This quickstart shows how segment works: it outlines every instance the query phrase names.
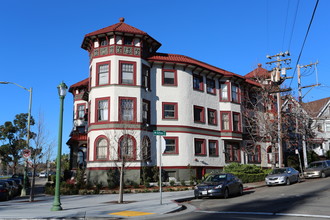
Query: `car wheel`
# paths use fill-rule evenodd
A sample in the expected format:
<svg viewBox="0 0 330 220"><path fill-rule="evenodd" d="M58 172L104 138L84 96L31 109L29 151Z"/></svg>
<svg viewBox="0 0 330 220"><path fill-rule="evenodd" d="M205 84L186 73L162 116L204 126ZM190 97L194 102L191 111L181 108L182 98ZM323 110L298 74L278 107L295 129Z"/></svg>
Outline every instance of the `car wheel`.
<svg viewBox="0 0 330 220"><path fill-rule="evenodd" d="M322 178L325 178L326 176L324 172L322 172L321 175Z"/></svg>
<svg viewBox="0 0 330 220"><path fill-rule="evenodd" d="M239 190L238 195L241 196L243 195L243 187L241 186L239 186Z"/></svg>
<svg viewBox="0 0 330 220"><path fill-rule="evenodd" d="M297 177L297 183L300 183L301 181L300 177L298 175Z"/></svg>
<svg viewBox="0 0 330 220"><path fill-rule="evenodd" d="M223 198L226 199L229 197L229 191L227 187L224 192Z"/></svg>
<svg viewBox="0 0 330 220"><path fill-rule="evenodd" d="M290 185L291 183L289 178L287 178L286 181L286 185Z"/></svg>
<svg viewBox="0 0 330 220"><path fill-rule="evenodd" d="M200 199L201 197L195 194L195 199Z"/></svg>

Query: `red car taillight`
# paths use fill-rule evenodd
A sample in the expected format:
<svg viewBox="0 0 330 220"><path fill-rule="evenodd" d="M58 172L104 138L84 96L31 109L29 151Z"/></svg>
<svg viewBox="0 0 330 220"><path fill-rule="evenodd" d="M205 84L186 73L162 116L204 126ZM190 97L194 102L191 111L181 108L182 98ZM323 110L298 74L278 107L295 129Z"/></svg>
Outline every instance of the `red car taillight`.
<svg viewBox="0 0 330 220"><path fill-rule="evenodd" d="M7 192L7 190L5 189L0 189L0 192Z"/></svg>

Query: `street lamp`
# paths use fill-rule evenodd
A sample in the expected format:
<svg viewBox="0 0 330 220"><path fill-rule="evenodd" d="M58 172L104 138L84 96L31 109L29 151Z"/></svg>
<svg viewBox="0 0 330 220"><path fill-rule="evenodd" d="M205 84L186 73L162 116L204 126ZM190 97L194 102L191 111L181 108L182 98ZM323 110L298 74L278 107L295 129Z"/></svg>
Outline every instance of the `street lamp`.
<svg viewBox="0 0 330 220"><path fill-rule="evenodd" d="M62 210L60 199L60 187L61 167L61 159L62 141L62 137L63 117L63 104L67 91L67 85L63 82L62 81L57 87L60 100L60 108L59 123L58 142L58 149L56 163L56 178L55 193L53 205L51 209L51 211L58 211Z"/></svg>
<svg viewBox="0 0 330 220"><path fill-rule="evenodd" d="M28 121L27 138L26 142L27 144L26 149L30 148L29 147L30 137L30 124L31 118L32 100L32 88L28 89L18 84L12 82L8 82L0 81L0 84L13 84L29 92L30 93L29 98L29 102L28 117ZM21 192L21 196L25 196L26 194L26 185L27 181L26 181L28 177L27 176L27 158L25 158L25 164L24 175L23 186Z"/></svg>

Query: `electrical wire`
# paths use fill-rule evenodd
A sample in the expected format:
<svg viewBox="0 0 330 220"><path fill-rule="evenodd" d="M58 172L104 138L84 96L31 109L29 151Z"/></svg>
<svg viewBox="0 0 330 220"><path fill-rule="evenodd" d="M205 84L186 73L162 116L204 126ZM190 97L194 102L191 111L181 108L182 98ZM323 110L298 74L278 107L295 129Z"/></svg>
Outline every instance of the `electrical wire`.
<svg viewBox="0 0 330 220"><path fill-rule="evenodd" d="M287 24L288 18L288 14L290 5L290 1L287 1L287 5L286 16L285 21L284 32L282 40L282 49L283 51L284 42L286 34Z"/></svg>
<svg viewBox="0 0 330 220"><path fill-rule="evenodd" d="M298 57L295 67L293 74L293 78L292 76L289 87L291 86L292 82L296 72L297 66L299 62L305 45L310 29L311 26L313 21L314 17L319 1L320 0L317 0L314 8L312 16L310 22L308 26L307 32L306 32L304 40Z"/></svg>
<svg viewBox="0 0 330 220"><path fill-rule="evenodd" d="M299 6L300 0L298 0L296 6L295 14L293 23L291 31L289 43L288 47L288 51L290 51L291 44L294 30L297 16L297 14Z"/></svg>

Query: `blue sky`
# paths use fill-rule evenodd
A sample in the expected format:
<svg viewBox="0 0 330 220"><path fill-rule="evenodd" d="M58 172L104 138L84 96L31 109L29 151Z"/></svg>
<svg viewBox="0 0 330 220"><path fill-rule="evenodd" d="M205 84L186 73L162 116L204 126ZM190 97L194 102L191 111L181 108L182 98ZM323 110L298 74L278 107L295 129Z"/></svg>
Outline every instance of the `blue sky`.
<svg viewBox="0 0 330 220"><path fill-rule="evenodd" d="M40 112L44 115L45 125L51 139L57 140L59 111L59 100L56 87L62 80L69 86L88 77L88 53L80 47L85 34L118 23L120 17L124 17L126 23L146 32L162 44L158 52L180 54L188 56L238 74L244 75L253 70L260 63L268 69L266 55L272 55L290 49L293 69L287 72L288 76L295 76L293 80L286 80L287 85L292 87L294 96L297 96L297 75L294 70L314 8L316 0L301 1L295 0L211 0L207 1L193 0L171 0L123 1L49 0L12 0L0 2L0 14L1 26L0 81L14 82L27 88L33 88L33 96L32 115L37 119ZM330 1L320 0L299 64L306 65L318 60L318 80L322 85L310 91L303 89L304 101L311 101L328 97L330 89L330 79L327 75L330 65L329 57L330 45L329 41ZM0 105L0 124L13 120L15 115L28 111L28 92L15 85L0 85L1 100ZM65 144L72 128L73 114L73 97L69 93L65 99L63 137L63 152L68 154L69 150ZM302 86L316 84L316 72L308 71L302 79Z"/></svg>

